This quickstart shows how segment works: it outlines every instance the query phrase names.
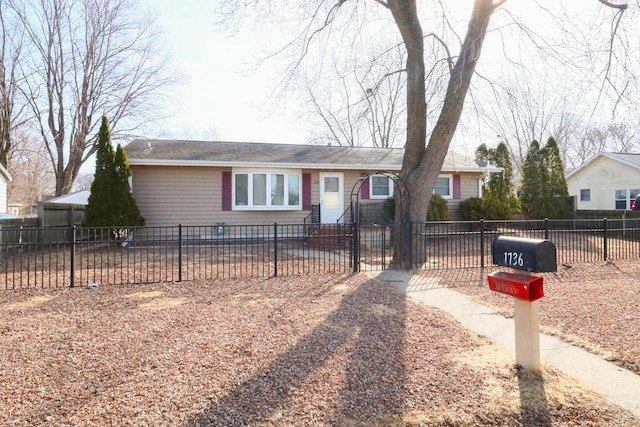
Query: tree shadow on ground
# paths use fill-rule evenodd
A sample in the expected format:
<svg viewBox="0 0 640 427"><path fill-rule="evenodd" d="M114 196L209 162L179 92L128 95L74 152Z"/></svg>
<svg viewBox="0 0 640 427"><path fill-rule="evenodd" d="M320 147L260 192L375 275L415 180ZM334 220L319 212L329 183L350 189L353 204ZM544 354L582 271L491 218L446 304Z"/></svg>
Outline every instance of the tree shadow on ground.
<svg viewBox="0 0 640 427"><path fill-rule="evenodd" d="M334 357L346 357L344 380L337 388L333 406L320 411L313 421L333 424L349 420L361 422L383 416L392 416L402 413L404 397L403 391L406 375L403 354L405 334L406 296L399 293L381 295L367 281L345 296L336 310L327 316L325 320L266 368L211 402L210 407L188 422L188 426L206 426L210 425L241 426L268 421L290 405L296 403L297 388L310 379L317 370ZM322 388L319 377L318 386Z"/></svg>
<svg viewBox="0 0 640 427"><path fill-rule="evenodd" d="M530 371L518 367L517 371L520 399L522 425L528 427L544 427L551 426L551 415L549 411L549 406L546 395L543 376L540 372Z"/></svg>

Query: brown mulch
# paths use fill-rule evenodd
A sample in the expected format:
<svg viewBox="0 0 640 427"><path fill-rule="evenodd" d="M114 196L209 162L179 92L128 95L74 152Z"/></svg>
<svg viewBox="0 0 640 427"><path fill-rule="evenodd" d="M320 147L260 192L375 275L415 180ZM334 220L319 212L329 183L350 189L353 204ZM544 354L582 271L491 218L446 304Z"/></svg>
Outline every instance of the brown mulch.
<svg viewBox="0 0 640 427"><path fill-rule="evenodd" d="M623 367L640 374L640 344L637 339L640 329L640 261L618 261L603 263L589 264L559 265L557 272L543 274L545 295L540 301L540 319L542 332L558 336L567 341L585 348ZM479 301L495 308L502 314L508 317L513 316L513 298L489 290L486 275L492 271L499 270L516 272L505 268L482 269L463 269L420 272L441 284L466 294Z"/></svg>
<svg viewBox="0 0 640 427"><path fill-rule="evenodd" d="M520 425L640 425L640 420L550 367L537 376L516 371L510 353L461 327L448 315L410 300L389 286L361 275L333 274L271 279L185 282L179 284L87 287L70 289L1 291L0 296L0 425L25 426L181 425L186 426L276 426L309 425L317 426Z"/></svg>

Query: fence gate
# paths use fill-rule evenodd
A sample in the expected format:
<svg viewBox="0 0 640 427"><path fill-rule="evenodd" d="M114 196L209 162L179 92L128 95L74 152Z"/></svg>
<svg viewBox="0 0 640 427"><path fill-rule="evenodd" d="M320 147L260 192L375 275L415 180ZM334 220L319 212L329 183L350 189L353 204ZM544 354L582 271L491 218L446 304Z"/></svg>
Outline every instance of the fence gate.
<svg viewBox="0 0 640 427"><path fill-rule="evenodd" d="M352 252L351 264L354 272L369 270L383 270L388 267L393 257L394 238L400 234L406 238L410 238L408 215L403 214L409 210L409 194L407 185L399 175L393 172L385 171L376 171L360 177L353 186L350 195L349 218L353 227ZM373 177L387 177L390 188L388 192L394 196L380 203L366 203L361 201L362 185L369 186ZM402 221L394 221L399 213Z"/></svg>

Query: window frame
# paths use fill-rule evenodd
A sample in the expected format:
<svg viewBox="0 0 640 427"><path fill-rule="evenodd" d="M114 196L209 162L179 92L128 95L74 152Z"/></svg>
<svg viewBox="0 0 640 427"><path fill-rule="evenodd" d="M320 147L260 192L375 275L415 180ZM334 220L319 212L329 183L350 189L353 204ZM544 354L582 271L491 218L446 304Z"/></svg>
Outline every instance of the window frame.
<svg viewBox="0 0 640 427"><path fill-rule="evenodd" d="M628 203L629 195L629 190L627 189L614 189L614 210L627 210L630 208ZM623 208L618 208L618 202L621 202L619 201L624 201L625 203L625 207ZM624 192L624 197L618 197L618 192Z"/></svg>
<svg viewBox="0 0 640 427"><path fill-rule="evenodd" d="M443 178L447 178L449 182L449 194L447 195L440 195L442 198L448 200L453 199L453 174L440 174L439 176L438 174L438 179ZM434 184L433 194L437 194L436 191L436 187ZM436 183L437 185L437 180Z"/></svg>
<svg viewBox="0 0 640 427"><path fill-rule="evenodd" d="M232 168L232 192L231 194L233 211L298 211L302 210L303 189L302 186L302 169L280 169L276 168L270 169ZM265 185L266 205L254 205L254 175L266 175ZM272 192L273 176L283 175L283 205L272 205ZM237 188L236 184L238 175L247 175L247 205L239 205L236 203L237 199ZM298 204L290 204L289 200L290 192L290 177L297 177L298 200Z"/></svg>
<svg viewBox="0 0 640 427"><path fill-rule="evenodd" d="M369 199L385 200L394 195L394 180L390 177L384 174L374 174L369 176ZM373 182L374 178L386 178L388 183L388 194L384 195L375 195L373 189L374 187Z"/></svg>
<svg viewBox="0 0 640 427"><path fill-rule="evenodd" d="M580 202L589 202L591 201L590 194L590 189L580 189Z"/></svg>

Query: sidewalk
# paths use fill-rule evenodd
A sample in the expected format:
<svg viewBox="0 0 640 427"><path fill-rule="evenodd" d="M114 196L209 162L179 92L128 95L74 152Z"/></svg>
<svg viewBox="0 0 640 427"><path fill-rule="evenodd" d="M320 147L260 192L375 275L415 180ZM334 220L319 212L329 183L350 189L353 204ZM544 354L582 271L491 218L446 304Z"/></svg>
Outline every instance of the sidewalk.
<svg viewBox="0 0 640 427"><path fill-rule="evenodd" d="M630 411L636 416L640 416L640 376L618 366L580 348L564 342L558 338L541 333L540 340L541 361L558 369L575 378L604 396L612 402ZM435 284L427 278L412 275L403 271L385 270L385 271L367 273L392 285L414 299L422 302L429 306L440 309L452 315L466 328L491 339L495 342L514 351L515 345L514 321L496 313L493 309L471 300L462 294Z"/></svg>

